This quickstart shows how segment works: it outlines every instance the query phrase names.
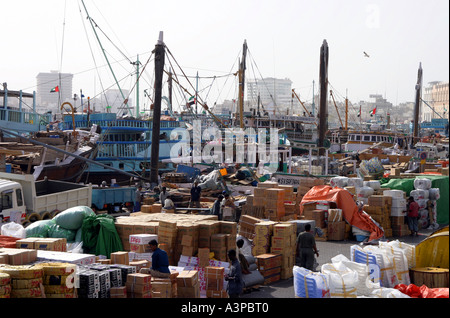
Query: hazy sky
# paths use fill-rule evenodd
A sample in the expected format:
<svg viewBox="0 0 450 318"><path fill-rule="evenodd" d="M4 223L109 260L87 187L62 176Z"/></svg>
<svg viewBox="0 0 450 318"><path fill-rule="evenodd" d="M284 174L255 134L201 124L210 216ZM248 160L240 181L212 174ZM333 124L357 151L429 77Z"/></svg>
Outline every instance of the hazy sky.
<svg viewBox="0 0 450 318"><path fill-rule="evenodd" d="M414 100L418 66L422 62L424 83L449 80L449 0L443 0L276 0L192 0L188 1L174 0L84 0L91 17L99 25L96 29L116 73L125 89L133 88L133 77L127 75L133 69L122 53L133 62L139 53L141 63L145 64L155 46L160 31L164 31L164 41L173 56L169 60L178 62L188 76L200 75L199 87L204 89L204 98L210 98L209 105L219 100L236 98L235 88L221 88L236 82L236 76L225 76L236 71L244 40L248 42L247 79L258 77L290 78L292 86L304 101L311 100L313 79L316 92L319 78L319 55L323 39L327 40L329 47L329 81L339 102L346 93L351 101L370 100L369 94L383 94L393 104ZM10 90L36 91L36 74L56 70L75 74L73 85L74 94L83 88L84 94L92 97L103 89L115 84L101 52L80 0L2 0L0 24L2 32L0 83L7 82ZM141 91L152 87L154 61L150 61L141 82ZM220 76L209 89L213 76ZM369 58L364 56L363 51L369 54Z"/></svg>

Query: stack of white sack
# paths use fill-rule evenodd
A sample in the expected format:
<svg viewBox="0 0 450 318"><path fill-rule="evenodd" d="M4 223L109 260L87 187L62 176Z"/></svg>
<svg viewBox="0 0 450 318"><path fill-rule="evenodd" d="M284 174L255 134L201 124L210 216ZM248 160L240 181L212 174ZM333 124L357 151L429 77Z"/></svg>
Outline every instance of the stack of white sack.
<svg viewBox="0 0 450 318"><path fill-rule="evenodd" d="M380 283L374 283L370 277L370 269L368 265L351 261L348 258L341 254L339 254L331 259L333 264L340 262L347 267L352 270L356 271L358 274L358 281L356 285L356 292L357 296L369 296L375 288L380 288Z"/></svg>
<svg viewBox="0 0 450 318"><path fill-rule="evenodd" d="M363 186L371 187L372 189L376 190L380 190L381 188L381 184L379 180L368 180L370 181L365 181L363 182Z"/></svg>
<svg viewBox="0 0 450 318"><path fill-rule="evenodd" d="M330 179L330 186L332 187L336 187L343 188L347 186L349 177L337 176L339 177L334 177Z"/></svg>
<svg viewBox="0 0 450 318"><path fill-rule="evenodd" d="M384 196L388 196L392 197L391 214L389 215L396 217L401 216L405 216L404 211L406 211L407 206L407 202L405 196L405 192L401 190L384 190L383 193Z"/></svg>
<svg viewBox="0 0 450 318"><path fill-rule="evenodd" d="M356 288L358 284L358 272L345 266L341 261L336 263L329 263L322 265L321 270L323 274L327 275L330 289L330 298L357 298Z"/></svg>
<svg viewBox="0 0 450 318"><path fill-rule="evenodd" d="M365 205L368 204L368 200L369 196L373 195L374 191L374 190L372 187L364 186L357 189L357 200Z"/></svg>

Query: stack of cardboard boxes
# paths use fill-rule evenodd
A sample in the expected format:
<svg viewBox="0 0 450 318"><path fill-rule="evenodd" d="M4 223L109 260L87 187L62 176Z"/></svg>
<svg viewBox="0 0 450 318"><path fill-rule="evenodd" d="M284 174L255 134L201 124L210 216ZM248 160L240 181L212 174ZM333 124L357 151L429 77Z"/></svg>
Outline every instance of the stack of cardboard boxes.
<svg viewBox="0 0 450 318"><path fill-rule="evenodd" d="M255 234L255 225L260 222L262 221L260 220L262 219L247 215L241 215L239 222L239 230L238 234L249 239L253 239L253 238Z"/></svg>
<svg viewBox="0 0 450 318"><path fill-rule="evenodd" d="M0 248L0 264L17 265L25 265L37 261L37 250L33 249L5 248Z"/></svg>
<svg viewBox="0 0 450 318"><path fill-rule="evenodd" d="M328 212L327 219L327 240L332 241L338 241L346 239L346 222L343 220L342 211L341 209L328 209L327 214Z"/></svg>
<svg viewBox="0 0 450 318"><path fill-rule="evenodd" d="M255 255L265 254L270 252L271 240L273 233L273 227L276 222L272 221L266 221L260 222L255 224L255 234L253 239L252 250L252 254Z"/></svg>
<svg viewBox="0 0 450 318"><path fill-rule="evenodd" d="M224 277L225 271L224 267L207 266L205 268L206 290L206 294L208 298L227 298L228 296L226 290L224 290Z"/></svg>
<svg viewBox="0 0 450 318"><path fill-rule="evenodd" d="M285 279L289 278L293 276L293 272L292 272L295 262L297 230L295 223L280 223L273 226L273 235L271 239L271 253L281 255L281 268L280 275L281 279Z"/></svg>
<svg viewBox="0 0 450 318"><path fill-rule="evenodd" d="M198 251L199 237L199 228L198 224L188 223L178 224L178 229L176 255L176 259L179 259L179 255L192 256L196 255Z"/></svg>
<svg viewBox="0 0 450 318"><path fill-rule="evenodd" d="M55 251L66 252L67 250L67 240L64 238L44 238L31 237L22 239L16 241L16 247L21 248L41 250Z"/></svg>
<svg viewBox="0 0 450 318"><path fill-rule="evenodd" d="M256 263L259 271L264 278L264 284L269 284L277 281L281 279L281 274L282 254L262 254L257 256L256 257Z"/></svg>
<svg viewBox="0 0 450 318"><path fill-rule="evenodd" d="M199 283L198 270L183 270L177 277L177 290L178 298L200 298L200 292Z"/></svg>
<svg viewBox="0 0 450 318"><path fill-rule="evenodd" d="M383 228L385 237L392 237L393 231L391 220L391 213L392 197L388 196L380 195L371 195L368 199L368 204L363 206L363 210L371 216L373 220L380 224L381 227ZM394 221L397 227L397 220Z"/></svg>
<svg viewBox="0 0 450 318"><path fill-rule="evenodd" d="M174 221L159 221L158 232L158 239L159 247L167 253L169 260L169 264L175 264L175 248L177 237L177 223Z"/></svg>

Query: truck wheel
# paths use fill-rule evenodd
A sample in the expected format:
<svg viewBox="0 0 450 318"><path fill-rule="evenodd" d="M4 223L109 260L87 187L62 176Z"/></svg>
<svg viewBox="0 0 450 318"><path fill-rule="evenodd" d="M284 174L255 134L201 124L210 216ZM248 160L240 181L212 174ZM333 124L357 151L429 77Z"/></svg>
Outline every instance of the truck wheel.
<svg viewBox="0 0 450 318"><path fill-rule="evenodd" d="M28 218L28 221L32 223L33 222L37 221L41 219L41 216L37 213L32 213L28 216L27 220Z"/></svg>

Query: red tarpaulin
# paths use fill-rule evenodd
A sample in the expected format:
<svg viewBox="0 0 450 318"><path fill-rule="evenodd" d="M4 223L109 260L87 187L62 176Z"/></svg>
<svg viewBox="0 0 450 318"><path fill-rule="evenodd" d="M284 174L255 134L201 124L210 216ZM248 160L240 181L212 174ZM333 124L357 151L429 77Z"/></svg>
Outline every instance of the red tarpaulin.
<svg viewBox="0 0 450 318"><path fill-rule="evenodd" d="M333 187L326 185L322 185L318 186L315 186L303 196L300 206L300 213L303 214L303 205L306 203L321 201L335 202L339 210L341 208L344 219L351 225L363 230L370 232L369 241L381 238L384 234L383 230L376 225L367 214L358 211L358 207L355 202L352 195L347 190L337 187Z"/></svg>
<svg viewBox="0 0 450 318"><path fill-rule="evenodd" d="M449 288L428 288L425 284L420 287L414 284L407 285L403 284L397 284L394 288L409 296L413 298L449 298Z"/></svg>

